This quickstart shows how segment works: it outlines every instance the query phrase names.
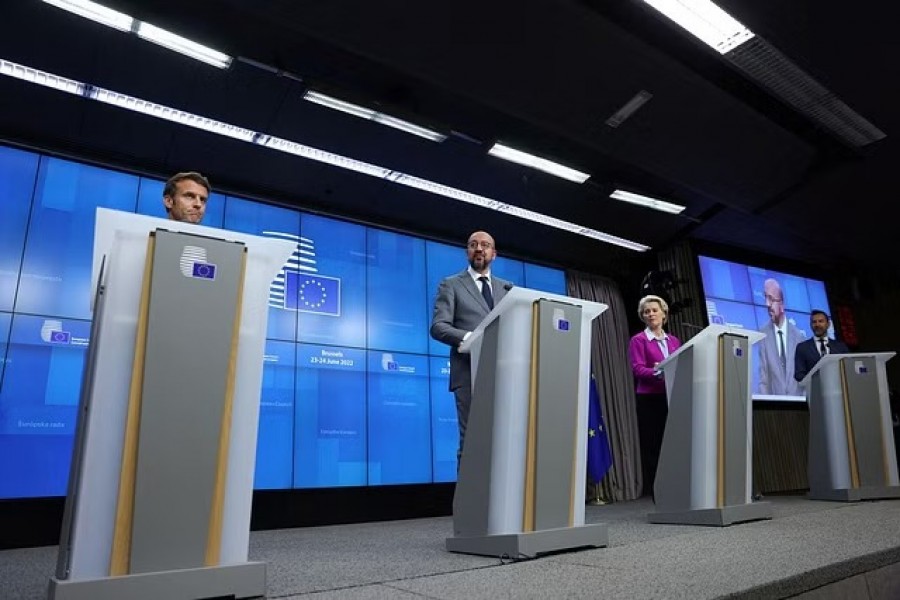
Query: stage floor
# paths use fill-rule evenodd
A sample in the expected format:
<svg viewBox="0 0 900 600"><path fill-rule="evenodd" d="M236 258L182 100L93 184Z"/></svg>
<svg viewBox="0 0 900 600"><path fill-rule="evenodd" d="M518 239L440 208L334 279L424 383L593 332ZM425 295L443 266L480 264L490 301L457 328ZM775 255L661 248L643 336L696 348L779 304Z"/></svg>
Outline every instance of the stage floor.
<svg viewBox="0 0 900 600"><path fill-rule="evenodd" d="M452 530L450 517L259 532L252 533L250 559L268 562L268 597L321 599L470 600L481 598L586 598L625 599L786 598L801 594L803 599L849 598L900 599L900 500L855 503L813 502L797 496L765 497L772 505L775 518L723 528L648 524L645 514L653 508L648 499L586 508L587 523L608 522L610 547L565 553L516 562L447 553L443 542ZM44 598L56 558L56 547L0 551L0 597L6 600Z"/></svg>

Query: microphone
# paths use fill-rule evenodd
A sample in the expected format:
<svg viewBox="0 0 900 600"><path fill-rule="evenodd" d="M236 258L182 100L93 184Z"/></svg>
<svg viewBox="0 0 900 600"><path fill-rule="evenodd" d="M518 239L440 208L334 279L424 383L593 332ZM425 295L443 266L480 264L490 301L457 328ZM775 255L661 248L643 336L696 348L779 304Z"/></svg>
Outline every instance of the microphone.
<svg viewBox="0 0 900 600"><path fill-rule="evenodd" d="M514 286L514 284L510 283L505 283L503 287L505 291L507 291L511 290Z"/></svg>
<svg viewBox="0 0 900 600"><path fill-rule="evenodd" d="M690 323L684 322L680 324L684 327L692 329L697 331L701 331L706 328L701 326Z"/></svg>

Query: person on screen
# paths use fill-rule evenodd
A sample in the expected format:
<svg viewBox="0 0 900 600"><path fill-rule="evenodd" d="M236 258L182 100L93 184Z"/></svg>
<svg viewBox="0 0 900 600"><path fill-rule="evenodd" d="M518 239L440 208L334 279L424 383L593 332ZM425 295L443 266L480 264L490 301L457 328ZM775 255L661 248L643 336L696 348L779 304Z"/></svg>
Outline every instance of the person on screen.
<svg viewBox="0 0 900 600"><path fill-rule="evenodd" d="M638 313L647 328L631 338L629 346L629 355L636 386L636 404L643 479L643 494L652 493L668 411L668 405L663 375L657 365L681 346L680 341L673 335L667 334L663 328L666 322L669 308L665 300L658 296L648 295L639 300Z"/></svg>
<svg viewBox="0 0 900 600"><path fill-rule="evenodd" d="M849 349L844 343L828 337L828 330L830 326L830 319L824 311L816 309L811 312L810 319L810 325L813 333L813 337L799 344L796 349L794 368L794 377L799 383L825 354L835 354L850 353Z"/></svg>
<svg viewBox="0 0 900 600"><path fill-rule="evenodd" d="M207 201L211 190L210 184L206 177L197 172L181 172L174 175L166 182L163 192L163 203L170 220L199 224L202 220L205 213Z"/></svg>
<svg viewBox="0 0 900 600"><path fill-rule="evenodd" d="M472 397L472 385L470 355L458 352L458 347L481 322L512 286L510 282L491 275L491 264L497 255L494 239L485 231L476 231L469 236L466 247L468 267L461 272L447 277L440 282L434 306L430 332L434 339L450 346L450 377L449 388L454 393L458 418L459 436L458 459L462 454Z"/></svg>
<svg viewBox="0 0 900 600"><path fill-rule="evenodd" d="M804 333L794 324L787 319L784 310L785 298L780 283L771 277L764 282L763 289L770 320L760 331L767 335L759 344L759 393L770 395L789 395L800 396L804 395L794 377L795 354L797 345L805 338Z"/></svg>

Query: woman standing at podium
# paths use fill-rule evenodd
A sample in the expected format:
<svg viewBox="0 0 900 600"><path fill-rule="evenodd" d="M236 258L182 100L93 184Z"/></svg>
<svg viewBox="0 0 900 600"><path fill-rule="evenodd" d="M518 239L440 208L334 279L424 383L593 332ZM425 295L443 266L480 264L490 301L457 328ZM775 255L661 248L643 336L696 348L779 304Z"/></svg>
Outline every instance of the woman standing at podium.
<svg viewBox="0 0 900 600"><path fill-rule="evenodd" d="M639 301L638 313L646 328L630 339L629 354L636 385L636 407L643 479L643 495L652 494L653 487L668 410L665 386L662 373L657 366L681 345L676 337L665 332L663 327L667 320L668 305L660 296L648 295Z"/></svg>

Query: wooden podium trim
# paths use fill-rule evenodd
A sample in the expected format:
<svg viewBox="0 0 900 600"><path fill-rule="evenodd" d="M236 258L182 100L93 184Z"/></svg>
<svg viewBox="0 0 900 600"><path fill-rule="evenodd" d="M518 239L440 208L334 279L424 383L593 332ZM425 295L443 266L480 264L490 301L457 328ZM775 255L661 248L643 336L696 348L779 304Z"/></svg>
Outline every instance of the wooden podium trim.
<svg viewBox="0 0 900 600"><path fill-rule="evenodd" d="M129 573L132 535L137 455L142 397L144 366L146 347L150 293L156 236L152 232L148 236L147 252L142 283L133 363L119 481L119 486L110 561L109 576L125 575Z"/></svg>
<svg viewBox="0 0 900 600"><path fill-rule="evenodd" d="M530 366L529 401L526 446L525 480L523 510L523 532L531 532L535 530L535 476L537 420L538 361L539 337L539 323L540 309L538 301L532 303L531 365Z"/></svg>
<svg viewBox="0 0 900 600"><path fill-rule="evenodd" d="M891 480L891 470L889 466L890 453L893 448L889 448L888 438L882 429L881 435L882 443L882 454L883 476L884 486L889 487L892 485ZM892 421L892 414L889 409L887 417L883 414L883 407L880 394L876 400L878 404L879 424L885 424L885 418L888 422ZM876 374L879 366L876 360ZM894 439L894 444L898 443Z"/></svg>
<svg viewBox="0 0 900 600"><path fill-rule="evenodd" d="M845 420L845 428L847 439L847 443L851 481L851 485L853 489L859 489L860 483L858 460L854 436L854 431L849 403L849 391L846 373L847 363L846 359L840 359L840 365L841 387L843 407Z"/></svg>
<svg viewBox="0 0 900 600"><path fill-rule="evenodd" d="M718 378L717 383L717 501L717 507L722 508L725 504L725 489L724 485L725 479L725 386L724 359L725 339L721 334L718 338L717 371Z"/></svg>
<svg viewBox="0 0 900 600"><path fill-rule="evenodd" d="M569 527L575 527L575 503L577 483L579 479L579 475L577 467L578 461L578 442L581 431L579 427L580 421L578 417L581 407L581 395L577 400L576 418L573 424L571 439L572 441L572 458L570 484L568 506L569 506L568 523ZM587 468L587 441L585 445L585 457L584 468L586 474ZM594 385L593 375L591 373L590 384ZM590 398L590 390L588 390L588 398ZM587 418L584 423L587 425Z"/></svg>
<svg viewBox="0 0 900 600"><path fill-rule="evenodd" d="M210 514L207 545L205 555L205 567L218 566L220 561L225 489L226 482L235 386L243 293L246 269L247 251L245 247L242 257L238 283L236 308L234 318L229 362L219 441L217 468Z"/></svg>

